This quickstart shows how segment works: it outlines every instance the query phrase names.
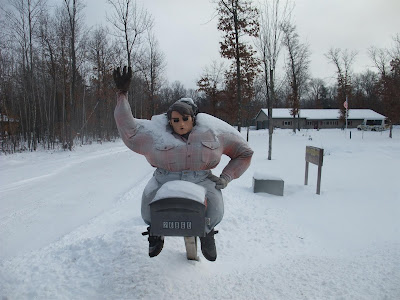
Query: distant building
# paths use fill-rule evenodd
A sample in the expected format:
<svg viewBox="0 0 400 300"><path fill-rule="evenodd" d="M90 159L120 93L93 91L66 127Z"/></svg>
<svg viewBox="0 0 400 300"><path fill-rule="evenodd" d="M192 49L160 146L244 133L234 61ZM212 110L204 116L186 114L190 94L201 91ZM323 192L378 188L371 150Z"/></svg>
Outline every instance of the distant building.
<svg viewBox="0 0 400 300"><path fill-rule="evenodd" d="M276 128L281 128L292 129L294 124L296 128L305 129L339 128L345 128L345 121L340 119L340 109L301 109L298 117L297 115L295 120L290 114L290 108L274 108L272 113L273 127ZM369 120L385 121L386 117L370 109L350 109L347 121L347 128L355 128ZM255 118L256 128L259 129L264 129L268 128L268 109L261 109Z"/></svg>

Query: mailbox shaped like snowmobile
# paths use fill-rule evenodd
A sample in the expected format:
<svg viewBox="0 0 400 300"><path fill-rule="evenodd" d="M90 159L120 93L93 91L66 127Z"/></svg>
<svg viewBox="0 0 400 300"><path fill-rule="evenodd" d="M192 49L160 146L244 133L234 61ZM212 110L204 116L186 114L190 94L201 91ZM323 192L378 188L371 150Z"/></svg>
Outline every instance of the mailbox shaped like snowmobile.
<svg viewBox="0 0 400 300"><path fill-rule="evenodd" d="M194 183L185 181L178 180L165 183L159 190L150 205L151 217L151 225L149 231L150 236L184 236L187 255L188 260L198 260L197 251L197 237L202 237L206 236L205 227L207 220L205 214L207 204L205 196L206 192L205 188Z"/></svg>

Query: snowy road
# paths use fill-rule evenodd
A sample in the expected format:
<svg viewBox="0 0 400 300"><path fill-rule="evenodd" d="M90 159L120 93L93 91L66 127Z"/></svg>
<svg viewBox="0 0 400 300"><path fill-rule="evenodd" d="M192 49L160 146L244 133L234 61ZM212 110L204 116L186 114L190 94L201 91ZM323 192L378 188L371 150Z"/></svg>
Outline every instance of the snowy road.
<svg viewBox="0 0 400 300"><path fill-rule="evenodd" d="M360 133L355 130L351 141L339 130L326 130L302 132L295 135L285 130L277 130L274 135L273 161L266 161L267 131L251 132L250 143L255 152L251 167L241 178L232 182L224 192L225 216L218 229L220 233L216 236L218 259L213 263L204 259L201 254L199 262L186 261L183 238L167 237L164 249L158 257L151 259L147 256L148 246L147 239L140 234L146 228L140 216L140 201L142 190L154 171L144 158L127 150L121 142L79 147L73 152L47 152L27 153L0 157L0 299L287 299L400 299L400 193L398 187L398 171L400 167L400 129L396 128L393 139L387 139L386 133ZM285 179L285 193L284 197L251 193L252 176L255 171L265 171ZM326 152L322 174L321 195L315 195L316 167L310 165L309 186L304 186L304 153L306 144L324 148ZM219 173L227 162L226 158L214 173Z"/></svg>
<svg viewBox="0 0 400 300"><path fill-rule="evenodd" d="M143 157L137 156L120 143L117 148L110 144L94 153L59 153L39 155L32 161L23 157L29 154L21 154L16 160L10 159L6 163L7 172L2 172L0 193L2 198L2 208L0 212L0 257L7 258L38 249L55 241L66 234L112 207L119 198L128 190L153 171ZM121 174L127 176L122 181Z"/></svg>

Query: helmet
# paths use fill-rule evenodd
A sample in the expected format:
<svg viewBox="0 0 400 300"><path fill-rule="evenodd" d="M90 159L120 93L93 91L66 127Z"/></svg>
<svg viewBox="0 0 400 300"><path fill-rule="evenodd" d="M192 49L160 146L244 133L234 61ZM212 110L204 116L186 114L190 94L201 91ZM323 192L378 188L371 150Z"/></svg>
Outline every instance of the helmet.
<svg viewBox="0 0 400 300"><path fill-rule="evenodd" d="M198 108L196 104L194 102L192 98L182 98L177 101L174 103L178 102L182 102L187 104L191 106L195 116L198 114Z"/></svg>

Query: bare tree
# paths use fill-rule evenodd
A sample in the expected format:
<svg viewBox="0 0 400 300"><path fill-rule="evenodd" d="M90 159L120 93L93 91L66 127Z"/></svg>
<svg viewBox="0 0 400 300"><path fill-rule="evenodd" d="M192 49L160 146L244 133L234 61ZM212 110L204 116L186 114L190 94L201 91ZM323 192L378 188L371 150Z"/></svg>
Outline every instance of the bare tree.
<svg viewBox="0 0 400 300"><path fill-rule="evenodd" d="M69 94L69 98L66 102L66 117L67 121L66 132L66 147L70 150L72 150L74 137L73 130L73 115L77 99L76 100L77 77L77 41L80 27L79 26L79 14L83 8L82 0L64 0L64 7L67 14L67 18L69 26L69 49L70 73Z"/></svg>
<svg viewBox="0 0 400 300"><path fill-rule="evenodd" d="M324 86L325 84L323 80L318 78L312 78L312 79L308 81L308 97L312 104L311 103L312 108L323 108L322 99L322 95L324 91Z"/></svg>
<svg viewBox="0 0 400 300"><path fill-rule="evenodd" d="M297 34L295 25L288 23L282 24L283 35L283 43L287 50L287 57L286 70L291 90L289 97L289 105L291 109L291 114L294 118L293 127L293 132L296 132L296 124L295 119L297 115L299 118L300 98L302 93L305 88L307 80L309 76L308 71L310 61L309 60L310 52L307 44L300 43L298 34ZM299 129L299 125L297 121L297 126Z"/></svg>
<svg viewBox="0 0 400 300"><path fill-rule="evenodd" d="M379 70L380 74L385 75L387 72L390 66L390 57L388 51L385 49L373 47L372 47L368 49L368 51L369 55L373 62L375 67Z"/></svg>
<svg viewBox="0 0 400 300"><path fill-rule="evenodd" d="M274 0L270 1L265 1L265 2L261 10L260 31L259 38L256 44L261 55L267 95L266 94L266 99L268 111L269 138L268 149L268 160L272 160L272 137L273 133L272 110L275 101L276 89L275 91L276 72L276 68L279 56L282 46L282 24L289 22L291 18L292 5L289 0L283 0L283 3L279 0Z"/></svg>
<svg viewBox="0 0 400 300"><path fill-rule="evenodd" d="M153 17L142 7L138 7L136 0L107 0L113 9L111 16L107 16L107 20L114 26L116 37L124 42L127 59L129 67L133 66L133 58L134 50L142 41L142 35L151 28L153 27Z"/></svg>
<svg viewBox="0 0 400 300"><path fill-rule="evenodd" d="M210 66L205 67L203 73L197 83L198 90L202 92L206 95L207 101L209 103L207 111L211 113L212 115L217 116L217 109L219 104L221 100L220 96L223 91L223 85L224 79L225 67L223 62L218 63L215 61L213 61Z"/></svg>
<svg viewBox="0 0 400 300"><path fill-rule="evenodd" d="M172 102L184 97L186 97L187 93L186 89L180 81L174 81L170 86L170 87L172 91L171 96L171 100ZM173 103L168 103L171 104Z"/></svg>
<svg viewBox="0 0 400 300"><path fill-rule="evenodd" d="M15 46L19 55L19 75L18 79L20 83L22 95L22 101L20 102L20 117L24 135L28 141L28 148L31 150L36 150L37 144L37 139L39 134L37 125L38 119L37 111L38 109L37 84L35 75L36 71L35 57L39 51L35 44L35 40L37 33L37 27L45 6L45 1L41 0L9 0L10 9L5 11L6 24L8 25L9 34L16 42Z"/></svg>
<svg viewBox="0 0 400 300"><path fill-rule="evenodd" d="M133 67L135 64L141 52L140 48L143 41L143 37L153 26L153 17L143 7L139 7L136 0L106 0L112 6L112 12L106 18L113 28L113 33L125 51L123 56L120 60L120 65L126 65L123 61L127 61L129 67ZM142 118L144 111L143 102L144 98L143 93L142 79L136 74L136 70L132 68L133 72L133 76L128 99L133 110L134 116Z"/></svg>
<svg viewBox="0 0 400 300"><path fill-rule="evenodd" d="M366 70L366 71L359 74L355 74L352 81L353 93L353 103L352 107L357 108L369 108L379 112L384 112L380 110L380 101L379 97L377 93L377 86L379 82L379 74L370 70Z"/></svg>
<svg viewBox="0 0 400 300"><path fill-rule="evenodd" d="M391 49L378 48L374 46L373 46L368 49L368 53L375 66L378 70L382 76L385 76L391 68L390 64L391 60L395 60L396 58L400 57L400 34L396 34L393 38L393 45Z"/></svg>
<svg viewBox="0 0 400 300"><path fill-rule="evenodd" d="M147 45L144 51L138 60L136 69L140 72L144 81L147 98L147 118L151 118L151 116L155 114L157 110L157 106L156 101L160 90L163 84L163 73L166 65L165 58L164 54L160 51L158 42L156 38L150 29L147 34Z"/></svg>
<svg viewBox="0 0 400 300"><path fill-rule="evenodd" d="M375 65L380 72L379 92L381 96L383 105L385 112L389 119L390 125L390 130L389 137L392 138L393 123L399 122L400 118L400 87L400 34L396 34L393 38L394 43L391 49L377 49L373 47L369 50L370 55Z"/></svg>
<svg viewBox="0 0 400 300"><path fill-rule="evenodd" d="M112 70L115 65L121 65L126 59L126 43L117 43L117 39L110 39L106 30L100 27L96 29L89 35L85 32L85 24L81 14L84 0L63 0L52 10L47 9L45 0L4 0L0 9L0 94L0 115L2 119L0 126L1 151L10 152L29 150L34 151L41 145L50 148L61 147L72 150L79 132L82 143L89 142L94 138L98 140L110 140L117 135L112 112L114 105L112 96L115 92L112 82ZM143 57L143 73L135 72L130 90L139 104L152 97L154 106L151 111L157 111L157 104L163 111L176 99L190 94L194 97L198 97L195 91L187 91L182 84L177 82L161 90L162 77L159 50L153 35L148 35L149 49ZM140 39L131 31L125 31L130 32L129 41L135 40L131 49L131 64L135 65L135 57L146 44L139 44ZM166 96L164 102L156 100L161 93ZM132 0L124 2L129 4L134 4Z"/></svg>
<svg viewBox="0 0 400 300"><path fill-rule="evenodd" d="M395 60L400 58L400 33L398 33L394 36L393 37L393 43L392 47L389 51L389 54L392 60Z"/></svg>
<svg viewBox="0 0 400 300"><path fill-rule="evenodd" d="M337 70L338 89L337 94L337 103L340 110L340 118L345 121L346 117L346 110L348 114L348 109L346 109L343 104L346 102L349 108L349 104L351 93L351 67L354 62L357 52L354 51L350 52L346 49L347 50L342 50L338 48L331 48L327 54L324 54L330 62L334 64Z"/></svg>
<svg viewBox="0 0 400 300"><path fill-rule="evenodd" d="M109 41L107 28L100 26L95 29L92 33L88 43L88 53L87 58L90 63L92 72L91 81L91 86L94 93L94 102L86 101L87 97L84 96L83 100L82 119L83 124L82 129L85 129L94 113L96 118L96 127L91 130L96 132L96 138L110 140L114 130L114 120L112 112L113 102L112 95L109 82L112 81L111 72L116 57L115 49Z"/></svg>

